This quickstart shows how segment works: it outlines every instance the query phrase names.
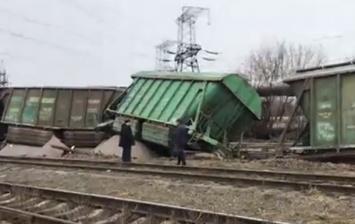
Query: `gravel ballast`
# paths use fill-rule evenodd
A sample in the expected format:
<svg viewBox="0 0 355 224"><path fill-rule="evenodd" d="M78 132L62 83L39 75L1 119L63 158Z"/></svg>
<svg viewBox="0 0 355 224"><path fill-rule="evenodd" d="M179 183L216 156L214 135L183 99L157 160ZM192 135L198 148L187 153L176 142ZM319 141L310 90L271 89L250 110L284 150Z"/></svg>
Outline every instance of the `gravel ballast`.
<svg viewBox="0 0 355 224"><path fill-rule="evenodd" d="M313 190L307 192L289 191L282 189L270 189L259 187L238 188L230 186L223 186L213 183L201 183L183 180L144 176L123 174L113 174L109 172L100 174L81 171L56 170L44 168L34 168L16 165L0 165L0 181L62 189L121 197L189 207L220 212L257 217L274 220L296 223L355 223L355 198L348 196L344 196L326 195Z"/></svg>
<svg viewBox="0 0 355 224"><path fill-rule="evenodd" d="M256 160L251 161L243 160L239 160L235 159L230 161L205 160L194 160L190 161L190 164L196 166L205 166L228 167L256 169L270 169L274 170L297 171L313 172L334 173L344 173L355 174L355 166L350 164L338 164L332 163L312 162L303 160L291 159L278 159Z"/></svg>

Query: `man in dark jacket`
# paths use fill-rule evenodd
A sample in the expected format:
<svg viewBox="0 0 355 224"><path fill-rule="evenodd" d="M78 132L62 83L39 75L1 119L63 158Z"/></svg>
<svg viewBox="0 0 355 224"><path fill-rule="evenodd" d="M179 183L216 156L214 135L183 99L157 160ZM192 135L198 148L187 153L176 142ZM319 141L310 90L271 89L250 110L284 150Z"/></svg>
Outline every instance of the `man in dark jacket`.
<svg viewBox="0 0 355 224"><path fill-rule="evenodd" d="M123 148L122 155L122 161L125 162L131 162L131 149L134 144L134 139L131 127L131 124L130 120L127 120L122 124L121 129L120 138L119 142L119 146Z"/></svg>
<svg viewBox="0 0 355 224"><path fill-rule="evenodd" d="M187 146L188 140L188 129L187 127L181 119L178 119L177 122L178 122L178 126L176 130L175 139L175 149L177 154L178 162L177 160L177 165L179 165L182 163L185 167L186 163L185 156L185 152L184 152Z"/></svg>

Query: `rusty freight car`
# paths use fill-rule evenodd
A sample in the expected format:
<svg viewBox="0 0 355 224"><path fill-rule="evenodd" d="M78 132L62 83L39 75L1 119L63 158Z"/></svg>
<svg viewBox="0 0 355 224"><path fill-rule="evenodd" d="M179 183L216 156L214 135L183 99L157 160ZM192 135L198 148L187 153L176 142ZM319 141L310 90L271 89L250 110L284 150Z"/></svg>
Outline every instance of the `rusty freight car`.
<svg viewBox="0 0 355 224"><path fill-rule="evenodd" d="M104 111L110 102L117 97L123 92L123 88L113 87L95 87L79 88L57 87L14 87L10 88L2 89L0 94L2 106L0 114L2 114L1 121L2 125L7 127L1 129L1 135L3 139L6 137L6 141L11 143L41 146L47 142L53 134L69 146L75 145L77 147L94 147L102 141L105 137L105 132L94 131L96 126L105 120L104 115Z"/></svg>

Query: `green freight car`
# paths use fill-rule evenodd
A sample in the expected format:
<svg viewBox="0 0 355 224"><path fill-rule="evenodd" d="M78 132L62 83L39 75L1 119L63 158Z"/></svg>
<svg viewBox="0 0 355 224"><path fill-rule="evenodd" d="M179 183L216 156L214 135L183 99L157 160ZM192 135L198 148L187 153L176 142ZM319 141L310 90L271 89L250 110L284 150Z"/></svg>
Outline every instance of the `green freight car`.
<svg viewBox="0 0 355 224"><path fill-rule="evenodd" d="M124 90L117 87L78 87L74 88L66 87L10 87L1 90L1 130L0 134L3 139L6 137L7 142L40 146L44 144L53 134L57 135L65 144L80 147L94 147L103 140L105 133L94 131L98 124L104 121L104 112L113 99L117 98Z"/></svg>
<svg viewBox="0 0 355 224"><path fill-rule="evenodd" d="M168 148L172 147L172 141L177 119L182 118L188 125L190 129L190 137L189 144L190 148L194 148L209 151L216 149L225 156L231 152L228 148L228 142L240 137L241 133L247 128L251 126L253 120L261 119L262 109L262 102L257 92L250 86L246 80L235 74L201 73L149 72L142 72L132 75L133 82L121 96L109 111L116 113L116 119L112 128L119 133L121 125L126 118L131 118L133 125L133 131L136 138Z"/></svg>
<svg viewBox="0 0 355 224"><path fill-rule="evenodd" d="M304 114L307 119L307 124L296 142L298 145L290 149L296 152L304 154L309 154L329 152L337 152L344 150L355 148L355 65L352 62L348 63L337 64L297 71L297 74L283 81L289 84L292 90L298 98L298 104L302 109Z"/></svg>

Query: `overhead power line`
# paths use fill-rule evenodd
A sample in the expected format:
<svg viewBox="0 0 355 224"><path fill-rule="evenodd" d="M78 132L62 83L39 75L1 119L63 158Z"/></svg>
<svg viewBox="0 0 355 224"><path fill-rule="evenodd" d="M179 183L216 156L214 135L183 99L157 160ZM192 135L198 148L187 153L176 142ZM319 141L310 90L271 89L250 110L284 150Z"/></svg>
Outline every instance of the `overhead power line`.
<svg viewBox="0 0 355 224"><path fill-rule="evenodd" d="M79 32L69 29L66 28L62 26L50 23L44 22L25 16L20 13L14 12L10 10L2 8L0 8L0 11L9 15L13 17L18 18L26 22L38 25L43 26L47 28L50 28L59 30L65 33L67 33L78 37L83 38L89 41L90 43L95 44L95 42L91 40L88 36Z"/></svg>
<svg viewBox="0 0 355 224"><path fill-rule="evenodd" d="M39 44L48 46L59 49L66 52L69 52L82 55L85 56L91 56L93 55L88 52L79 50L68 48L64 46L59 45L55 43L49 42L51 41L42 40L24 35L20 33L16 33L9 30L7 30L0 28L0 32L8 34L13 37L20 39L30 41Z"/></svg>
<svg viewBox="0 0 355 224"><path fill-rule="evenodd" d="M338 39L343 38L343 35L336 35L332 36L325 36L318 38L312 40L314 41L321 41L325 40Z"/></svg>
<svg viewBox="0 0 355 224"><path fill-rule="evenodd" d="M85 14L96 21L96 22L101 23L102 21L102 19L97 17L96 15L91 12L87 10L81 6L74 0L59 0L62 2L78 10L79 11L80 11L84 14Z"/></svg>

